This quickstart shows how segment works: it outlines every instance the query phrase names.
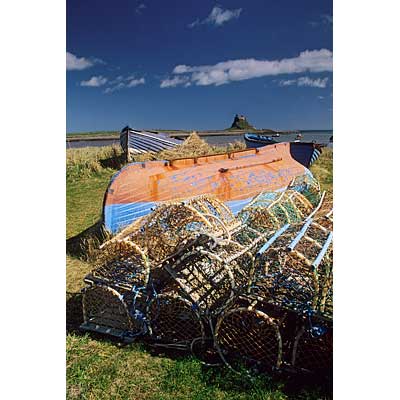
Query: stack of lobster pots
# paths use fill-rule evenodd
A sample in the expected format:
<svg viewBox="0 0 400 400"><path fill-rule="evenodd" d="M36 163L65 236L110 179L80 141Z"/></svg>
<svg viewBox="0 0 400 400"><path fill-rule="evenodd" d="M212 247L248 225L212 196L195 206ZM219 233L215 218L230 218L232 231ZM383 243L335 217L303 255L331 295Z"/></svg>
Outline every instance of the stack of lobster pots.
<svg viewBox="0 0 400 400"><path fill-rule="evenodd" d="M270 372L277 369L329 373L332 366L332 235L333 225L332 201L321 191L317 181L293 182L285 191L259 193L236 217L224 203L210 196L203 196L161 204L151 213L128 227L102 246L94 270L84 279L87 285L83 291L83 307L84 321L80 328L116 336L128 342L142 337L157 346L191 351L204 362L210 364L224 363L237 370L245 367L252 370Z"/></svg>

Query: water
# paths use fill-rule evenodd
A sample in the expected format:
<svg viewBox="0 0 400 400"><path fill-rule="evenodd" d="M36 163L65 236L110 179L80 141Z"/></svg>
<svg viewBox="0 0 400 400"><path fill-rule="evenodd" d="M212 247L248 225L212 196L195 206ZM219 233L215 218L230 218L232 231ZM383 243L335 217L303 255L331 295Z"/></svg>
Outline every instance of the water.
<svg viewBox="0 0 400 400"><path fill-rule="evenodd" d="M327 145L331 147L330 139L333 134L333 130L319 131L312 131L302 130L301 133L303 142L314 142ZM108 146L114 144L119 145L119 138L113 139L90 141L81 141L67 142L65 147L70 148L97 147ZM211 145L226 145L235 141L244 142L244 134L234 134L236 135L224 136L204 136L203 139ZM290 134L282 134L277 140L282 142L285 141L294 141L297 135L296 133Z"/></svg>

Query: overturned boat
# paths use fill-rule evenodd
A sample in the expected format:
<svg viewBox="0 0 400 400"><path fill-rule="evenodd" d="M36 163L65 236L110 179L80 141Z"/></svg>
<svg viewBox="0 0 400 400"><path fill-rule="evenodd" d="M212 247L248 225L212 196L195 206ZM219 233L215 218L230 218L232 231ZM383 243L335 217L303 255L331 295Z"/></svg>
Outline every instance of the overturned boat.
<svg viewBox="0 0 400 400"><path fill-rule="evenodd" d="M166 134L146 131L135 130L127 126L120 132L120 143L123 150L129 159L131 155L149 152L158 152L162 150L173 148L183 142L179 140L171 138Z"/></svg>
<svg viewBox="0 0 400 400"><path fill-rule="evenodd" d="M137 219L148 214L158 203L172 201L200 195L211 195L222 201L236 214L251 201L254 196L264 191L278 191L286 189L289 185L303 187L305 182L309 182L313 180L311 172L291 155L291 143L281 143L275 145L214 155L164 161L135 162L126 166L113 176L104 197L103 216L105 228L112 233L116 233Z"/></svg>
<svg viewBox="0 0 400 400"><path fill-rule="evenodd" d="M305 166L309 167L318 159L321 154L322 150L322 145L316 143L310 142L301 142L298 140L290 143L290 152L293 158ZM280 143L276 136L274 137L265 135L261 135L250 133L245 133L244 137L247 148L258 148L269 145Z"/></svg>

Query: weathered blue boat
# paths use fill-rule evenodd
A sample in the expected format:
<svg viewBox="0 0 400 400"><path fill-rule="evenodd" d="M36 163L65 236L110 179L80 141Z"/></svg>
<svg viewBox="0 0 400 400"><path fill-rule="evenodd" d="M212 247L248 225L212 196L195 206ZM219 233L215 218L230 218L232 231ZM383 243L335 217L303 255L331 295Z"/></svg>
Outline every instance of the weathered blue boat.
<svg viewBox="0 0 400 400"><path fill-rule="evenodd" d="M322 152L322 145L312 142L305 142L295 141L290 143L290 153L293 158L297 161L303 165L308 168L318 159ZM244 137L247 148L257 148L279 143L280 143L276 136L273 137L271 136L254 134L252 133L245 133Z"/></svg>
<svg viewBox="0 0 400 400"><path fill-rule="evenodd" d="M148 152L158 152L162 150L173 148L183 142L180 140L170 138L167 134L135 130L127 126L120 132L120 143L123 150L127 156Z"/></svg>
<svg viewBox="0 0 400 400"><path fill-rule="evenodd" d="M305 181L312 180L312 173L291 156L289 143L281 143L259 149L251 149L219 154L172 160L164 160L130 163L113 176L105 195L103 207L103 218L106 229L113 233L116 233L139 218L150 213L153 207L160 203L204 195L212 195L225 203L235 215L258 194L267 191L278 191L286 189L291 182L298 177Z"/></svg>

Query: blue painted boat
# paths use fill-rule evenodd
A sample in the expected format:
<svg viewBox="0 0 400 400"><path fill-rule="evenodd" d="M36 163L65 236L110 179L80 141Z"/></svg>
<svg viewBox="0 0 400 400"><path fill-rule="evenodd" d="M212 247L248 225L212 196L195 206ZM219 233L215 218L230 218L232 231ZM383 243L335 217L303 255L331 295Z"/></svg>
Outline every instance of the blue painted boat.
<svg viewBox="0 0 400 400"><path fill-rule="evenodd" d="M322 152L322 145L312 142L302 142L299 140L290 143L290 153L293 158L297 161L303 165L308 168L318 159ZM261 135L250 133L245 133L244 137L247 148L258 148L270 145L280 143L276 136Z"/></svg>
<svg viewBox="0 0 400 400"><path fill-rule="evenodd" d="M170 138L167 134L135 130L127 126L120 132L120 143L123 150L127 155L132 154L138 154L148 152L158 152L167 149L171 149L183 142L180 140Z"/></svg>

